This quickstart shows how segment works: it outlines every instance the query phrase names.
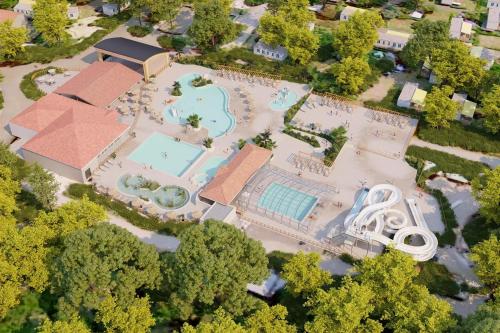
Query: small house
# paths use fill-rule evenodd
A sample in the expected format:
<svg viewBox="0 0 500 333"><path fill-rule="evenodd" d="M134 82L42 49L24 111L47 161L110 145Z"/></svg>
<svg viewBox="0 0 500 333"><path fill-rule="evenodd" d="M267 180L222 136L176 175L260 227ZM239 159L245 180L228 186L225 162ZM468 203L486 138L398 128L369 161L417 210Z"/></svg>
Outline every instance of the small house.
<svg viewBox="0 0 500 333"><path fill-rule="evenodd" d="M102 8L103 10L103 15L109 16L113 16L117 14L121 11L126 9L130 4L130 2L125 2L119 8L119 5L115 3L109 3L103 4Z"/></svg>
<svg viewBox="0 0 500 333"><path fill-rule="evenodd" d="M25 27L27 24L26 19L24 15L13 11L8 10L0 9L0 23L7 22L5 21L9 21L11 22L13 27Z"/></svg>
<svg viewBox="0 0 500 333"><path fill-rule="evenodd" d="M488 0L487 4L487 8L500 8L500 0Z"/></svg>
<svg viewBox="0 0 500 333"><path fill-rule="evenodd" d="M459 7L462 5L462 1L460 0L441 0L440 3L442 5L448 6Z"/></svg>
<svg viewBox="0 0 500 333"><path fill-rule="evenodd" d="M427 93L425 90L418 88L418 83L406 82L398 98L397 102L397 106L404 108L412 108L418 110L422 110L424 106Z"/></svg>
<svg viewBox="0 0 500 333"><path fill-rule="evenodd" d="M467 94L461 93L454 93L452 97L452 100L456 102L460 105L459 109L457 113L457 120L470 119L472 119L474 115L477 105L477 104L471 101L467 100Z"/></svg>
<svg viewBox="0 0 500 333"><path fill-rule="evenodd" d="M500 7L496 6L498 7L492 7L488 8L488 13L484 28L489 31L495 31L500 30Z"/></svg>
<svg viewBox="0 0 500 333"><path fill-rule="evenodd" d="M391 30L383 28L378 30L378 39L375 45L377 48L394 51L401 51L410 39L411 35L407 33Z"/></svg>
<svg viewBox="0 0 500 333"><path fill-rule="evenodd" d="M458 39L465 42L469 42L472 36L472 23L466 21L461 17L453 17L450 24L450 28L449 32L450 38L457 39Z"/></svg>
<svg viewBox="0 0 500 333"><path fill-rule="evenodd" d="M23 14L28 18L33 18L33 7L35 3L35 0L20 0L17 4L13 9L14 11L18 13ZM75 6L70 6L68 3L67 14L68 19L76 20L79 16L79 8Z"/></svg>
<svg viewBox="0 0 500 333"><path fill-rule="evenodd" d="M347 21L354 13L359 12L361 13L366 11L365 9L357 8L358 7L346 6L341 12L340 17L340 21Z"/></svg>
<svg viewBox="0 0 500 333"><path fill-rule="evenodd" d="M288 52L284 47L280 46L273 47L267 44L262 41L259 41L254 45L253 50L254 54L261 55L267 58L275 60L282 61L286 59L288 55Z"/></svg>
<svg viewBox="0 0 500 333"><path fill-rule="evenodd" d="M485 61L486 62L485 67L486 70L490 69L493 65L495 61L495 56L493 52L493 51L487 48L479 46L474 46L470 48L470 53L473 57L478 58Z"/></svg>

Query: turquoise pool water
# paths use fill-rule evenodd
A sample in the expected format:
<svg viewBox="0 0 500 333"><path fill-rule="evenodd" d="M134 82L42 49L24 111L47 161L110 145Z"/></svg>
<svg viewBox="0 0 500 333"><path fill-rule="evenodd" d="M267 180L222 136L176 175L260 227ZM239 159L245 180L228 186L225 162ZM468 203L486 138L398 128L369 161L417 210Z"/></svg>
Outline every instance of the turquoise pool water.
<svg viewBox="0 0 500 333"><path fill-rule="evenodd" d="M155 132L150 136L128 156L129 159L152 168L169 174L174 176L181 177L184 173L204 152L203 148L181 141L177 143L174 138Z"/></svg>
<svg viewBox="0 0 500 333"><path fill-rule="evenodd" d="M124 175L119 180L117 186L120 191L126 194L132 195L153 202L160 207L166 209L177 209L185 205L189 200L189 192L183 187L173 185L161 186L157 183L153 186L154 190L147 188L147 183L151 184L151 181L139 175L138 176Z"/></svg>
<svg viewBox="0 0 500 333"><path fill-rule="evenodd" d="M278 183L271 183L265 190L258 202L258 206L288 217L300 222L307 216L317 202L317 198L313 196Z"/></svg>
<svg viewBox="0 0 500 333"><path fill-rule="evenodd" d="M228 161L223 157L217 156L209 158L197 172L195 176L195 179L198 184L204 184L214 177L218 169L223 165L227 164Z"/></svg>
<svg viewBox="0 0 500 333"><path fill-rule="evenodd" d="M202 118L201 122L201 126L207 128L210 137L218 137L223 135L234 127L235 123L234 117L229 111L229 98L225 89L211 84L201 87L196 88L191 85L191 81L199 76L199 74L188 74L181 77L178 81L181 86L182 95L179 98L173 105L167 107L164 112L165 119L169 122L177 124L185 124L188 116L196 113Z"/></svg>
<svg viewBox="0 0 500 333"><path fill-rule="evenodd" d="M297 102L298 97L296 93L290 90L285 88L281 88L278 92L277 95L274 100L269 103L269 105L272 110L279 111L283 111L287 110L293 105Z"/></svg>

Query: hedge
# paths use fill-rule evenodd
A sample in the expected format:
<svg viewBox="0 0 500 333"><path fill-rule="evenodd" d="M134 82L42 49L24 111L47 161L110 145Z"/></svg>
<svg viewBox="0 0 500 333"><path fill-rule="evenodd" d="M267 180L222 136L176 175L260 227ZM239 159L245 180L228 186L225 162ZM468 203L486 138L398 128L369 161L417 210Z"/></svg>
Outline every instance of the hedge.
<svg viewBox="0 0 500 333"><path fill-rule="evenodd" d="M291 127L286 127L282 132L286 134L297 139L305 142L316 148L320 147L320 143L318 141L315 136L311 135L312 136L302 134L298 131L294 131Z"/></svg>
<svg viewBox="0 0 500 333"><path fill-rule="evenodd" d="M151 26L139 26L135 25L137 26L131 26L127 28L127 32L129 32L132 36L137 37L144 37L150 33L152 32L152 30Z"/></svg>
<svg viewBox="0 0 500 333"><path fill-rule="evenodd" d="M0 111L3 107L4 99L2 90L0 90ZM2 73L0 71L0 84L3 81L4 77Z"/></svg>
<svg viewBox="0 0 500 333"><path fill-rule="evenodd" d="M301 108L308 98L310 94L306 94L298 101L287 110L284 116L284 124L286 125L290 123L297 113Z"/></svg>
<svg viewBox="0 0 500 333"><path fill-rule="evenodd" d="M35 79L39 77L47 74L50 69L55 69L57 73L61 73L65 70L57 67L50 66L45 68L36 70L25 75L22 80L20 84L20 89L27 98L35 101L46 95L43 91L39 89L36 83Z"/></svg>
<svg viewBox="0 0 500 333"><path fill-rule="evenodd" d="M95 192L92 186L88 185L75 183L70 185L65 193L68 196L75 199L80 199L85 195L92 201L109 209L125 219L132 224L140 228L168 235L177 236L184 230L192 226L195 222L178 222L174 220L163 222L159 219L155 217L148 217L141 214L135 210L128 207L126 204L119 201L113 200L106 196Z"/></svg>
<svg viewBox="0 0 500 333"><path fill-rule="evenodd" d="M436 189L430 189L430 188L426 191L433 196L434 196L438 203L440 208L441 219L445 227L443 234L436 234L437 239L440 246L442 247L446 245L454 245L456 241L456 235L453 230L453 229L457 227L458 225L455 214L448 200L440 190Z"/></svg>

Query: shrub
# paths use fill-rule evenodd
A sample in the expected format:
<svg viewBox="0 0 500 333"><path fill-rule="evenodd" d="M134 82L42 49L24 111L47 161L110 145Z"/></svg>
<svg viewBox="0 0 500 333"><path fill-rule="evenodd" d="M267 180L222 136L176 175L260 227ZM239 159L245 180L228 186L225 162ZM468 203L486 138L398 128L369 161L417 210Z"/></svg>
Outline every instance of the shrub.
<svg viewBox="0 0 500 333"><path fill-rule="evenodd" d="M180 96L182 95L181 86L179 82L177 81L175 81L173 85L173 91L172 89L171 95L176 96Z"/></svg>
<svg viewBox="0 0 500 333"><path fill-rule="evenodd" d="M172 45L175 50L179 52L180 52L185 48L187 44L187 39L184 37L180 36L176 36L172 38Z"/></svg>
<svg viewBox="0 0 500 333"><path fill-rule="evenodd" d="M212 84L212 80L203 78L202 76L198 76L198 77L192 80L191 84L195 87L201 87L210 84Z"/></svg>
<svg viewBox="0 0 500 333"><path fill-rule="evenodd" d="M287 126L282 132L286 134L297 139L305 142L316 148L320 147L320 143L318 141L315 136L311 135L311 136L301 134L300 132L296 131L295 131L289 126Z"/></svg>
<svg viewBox="0 0 500 333"><path fill-rule="evenodd" d="M203 140L203 145L207 148L211 148L213 143L213 139L209 137L208 137Z"/></svg>
<svg viewBox="0 0 500 333"><path fill-rule="evenodd" d="M449 297L457 295L460 291L460 287L454 279L452 275L445 266L435 262L431 261L417 263L420 270L419 275L416 277L415 282L427 287L430 293L435 294L442 296Z"/></svg>
<svg viewBox="0 0 500 333"><path fill-rule="evenodd" d="M50 69L55 69L57 73L62 73L64 70L60 68L50 66L45 68L36 70L25 75L22 80L20 84L20 89L27 98L35 101L39 99L45 95L43 91L39 89L35 81L37 78L47 74Z"/></svg>
<svg viewBox="0 0 500 333"><path fill-rule="evenodd" d="M445 228L443 234L436 234L437 239L440 246L449 245L454 245L456 240L456 235L453 230L454 227L455 229L458 225L455 214L448 200L440 190L436 189L427 189L427 192L435 197L438 202L440 210L441 219L444 224Z"/></svg>
<svg viewBox="0 0 500 333"><path fill-rule="evenodd" d="M198 115L196 114L192 114L188 116L186 120L189 124L190 125L194 128L199 128L200 121L203 119Z"/></svg>
<svg viewBox="0 0 500 333"><path fill-rule="evenodd" d="M285 125L289 124L291 120L295 117L296 114L301 108L309 96L311 94L307 94L304 96L296 103L287 110L284 116L284 123Z"/></svg>
<svg viewBox="0 0 500 333"><path fill-rule="evenodd" d="M362 261L354 258L354 257L347 253L343 253L339 255L338 258L345 263L352 265L354 265L357 263L361 262Z"/></svg>
<svg viewBox="0 0 500 333"><path fill-rule="evenodd" d="M147 25L149 26L131 26L127 28L127 32L129 32L132 36L137 37L144 37L150 33L152 32L152 30L151 26Z"/></svg>
<svg viewBox="0 0 500 333"><path fill-rule="evenodd" d="M169 235L177 236L184 230L193 225L191 222L185 222L179 223L174 220L170 221L164 222L155 217L148 217L141 214L135 210L128 207L126 204L119 201L112 200L106 196L96 193L93 188L89 185L75 183L69 186L66 192L68 196L74 199L80 199L85 195L92 201L109 209L125 219L132 224L140 228Z"/></svg>
<svg viewBox="0 0 500 333"><path fill-rule="evenodd" d="M426 4L428 5L424 5L423 4L422 9L425 14L432 14L435 10L435 6L431 4Z"/></svg>
<svg viewBox="0 0 500 333"><path fill-rule="evenodd" d="M166 35L162 35L157 38L157 41L162 48L169 50L173 49L173 40L171 36Z"/></svg>

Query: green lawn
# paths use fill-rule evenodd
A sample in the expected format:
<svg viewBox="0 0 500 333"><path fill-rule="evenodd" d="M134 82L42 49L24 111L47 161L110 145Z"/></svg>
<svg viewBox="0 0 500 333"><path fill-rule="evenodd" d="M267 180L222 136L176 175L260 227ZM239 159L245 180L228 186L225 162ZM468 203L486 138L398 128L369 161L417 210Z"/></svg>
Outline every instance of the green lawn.
<svg viewBox="0 0 500 333"><path fill-rule="evenodd" d="M20 84L20 90L22 91L26 98L36 101L45 95L43 91L39 89L35 81L35 79L44 75L47 74L50 69L55 69L57 73L62 73L64 70L60 68L51 66L36 70L26 74L23 78Z"/></svg>

